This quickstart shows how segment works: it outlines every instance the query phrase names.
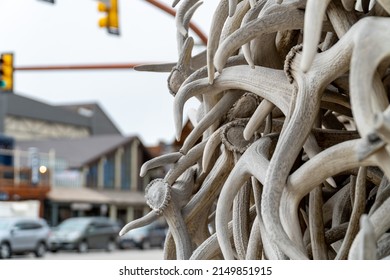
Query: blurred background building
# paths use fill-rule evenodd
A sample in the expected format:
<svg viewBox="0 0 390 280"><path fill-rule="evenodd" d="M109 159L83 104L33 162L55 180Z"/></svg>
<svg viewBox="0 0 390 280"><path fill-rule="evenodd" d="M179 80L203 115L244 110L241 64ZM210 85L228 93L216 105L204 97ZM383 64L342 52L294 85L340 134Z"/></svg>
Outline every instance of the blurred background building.
<svg viewBox="0 0 390 280"><path fill-rule="evenodd" d="M0 209L0 215L39 216L44 217L53 227L68 217L83 216L107 216L123 224L140 217L149 211L144 198L144 187L154 178L164 176L164 170L158 169L149 172L145 178L139 177L140 168L145 161L171 150L170 145L162 143L157 147L146 148L137 135L124 136L97 103L54 106L13 93L1 93L0 98L0 167Z"/></svg>

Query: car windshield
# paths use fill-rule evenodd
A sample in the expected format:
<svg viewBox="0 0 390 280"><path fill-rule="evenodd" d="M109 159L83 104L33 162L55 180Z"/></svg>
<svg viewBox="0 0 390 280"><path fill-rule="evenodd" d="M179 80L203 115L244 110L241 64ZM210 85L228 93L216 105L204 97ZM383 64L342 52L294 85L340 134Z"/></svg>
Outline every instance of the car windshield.
<svg viewBox="0 0 390 280"><path fill-rule="evenodd" d="M88 225L90 221L86 219L68 219L61 223L58 227L58 229L63 230L77 230L85 228Z"/></svg>
<svg viewBox="0 0 390 280"><path fill-rule="evenodd" d="M9 221L5 220L0 220L0 230L5 230L9 228L11 223Z"/></svg>

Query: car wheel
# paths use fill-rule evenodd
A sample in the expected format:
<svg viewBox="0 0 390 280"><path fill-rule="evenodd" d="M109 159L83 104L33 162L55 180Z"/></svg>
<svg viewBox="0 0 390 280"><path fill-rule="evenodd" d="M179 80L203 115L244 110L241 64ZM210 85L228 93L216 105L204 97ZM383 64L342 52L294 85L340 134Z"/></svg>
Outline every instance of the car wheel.
<svg viewBox="0 0 390 280"><path fill-rule="evenodd" d="M11 257L12 253L10 245L7 243L2 243L0 246L0 259L7 259Z"/></svg>
<svg viewBox="0 0 390 280"><path fill-rule="evenodd" d="M142 248L143 250L147 250L151 248L151 244L149 240L144 240L142 244Z"/></svg>
<svg viewBox="0 0 390 280"><path fill-rule="evenodd" d="M106 247L106 251L110 252L115 250L116 248L116 244L113 240L109 240Z"/></svg>
<svg viewBox="0 0 390 280"><path fill-rule="evenodd" d="M77 250L79 253L86 253L88 250L88 245L86 241L85 240L81 241L78 245Z"/></svg>
<svg viewBox="0 0 390 280"><path fill-rule="evenodd" d="M39 258L43 257L46 253L47 252L47 248L45 244L42 242L40 242L37 246L34 252L35 256Z"/></svg>

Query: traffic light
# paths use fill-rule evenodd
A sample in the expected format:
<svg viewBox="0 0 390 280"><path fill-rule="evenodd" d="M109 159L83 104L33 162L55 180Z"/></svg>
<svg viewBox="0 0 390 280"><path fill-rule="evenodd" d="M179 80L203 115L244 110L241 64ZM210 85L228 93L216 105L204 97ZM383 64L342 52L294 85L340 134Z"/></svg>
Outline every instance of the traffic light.
<svg viewBox="0 0 390 280"><path fill-rule="evenodd" d="M98 3L98 11L106 13L105 17L99 19L99 26L102 28L107 28L107 30L110 34L119 35L119 26L118 7L118 0L99 0Z"/></svg>
<svg viewBox="0 0 390 280"><path fill-rule="evenodd" d="M0 63L0 89L3 91L8 91L12 92L13 90L13 74L14 70L13 65L13 54L11 53L3 53L5 54L1 54Z"/></svg>

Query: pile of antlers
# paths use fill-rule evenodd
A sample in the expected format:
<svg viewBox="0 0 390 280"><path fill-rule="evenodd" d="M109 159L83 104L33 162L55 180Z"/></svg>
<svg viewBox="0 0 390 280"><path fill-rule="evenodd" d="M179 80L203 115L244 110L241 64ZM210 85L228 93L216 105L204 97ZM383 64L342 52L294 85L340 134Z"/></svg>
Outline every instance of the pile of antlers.
<svg viewBox="0 0 390 280"><path fill-rule="evenodd" d="M152 211L142 218L131 222L123 228L121 234L147 224L163 215L170 227L164 250L167 259L390 259L390 147L390 109L389 105L390 83L390 0L241 0L220 0L213 17L206 51L192 56L194 41L188 34L189 21L201 3L197 0L182 0L177 9L176 21L179 61L171 65L148 65L137 67L142 71L163 71L169 66L168 88L174 99L174 115L177 140L181 137L184 104L193 96L200 101L195 127L185 140L181 150L155 158L144 164L141 171L142 177L151 169L171 164L171 168L165 177L151 182L145 190L145 197Z"/></svg>

